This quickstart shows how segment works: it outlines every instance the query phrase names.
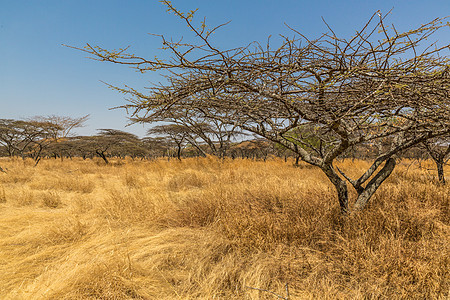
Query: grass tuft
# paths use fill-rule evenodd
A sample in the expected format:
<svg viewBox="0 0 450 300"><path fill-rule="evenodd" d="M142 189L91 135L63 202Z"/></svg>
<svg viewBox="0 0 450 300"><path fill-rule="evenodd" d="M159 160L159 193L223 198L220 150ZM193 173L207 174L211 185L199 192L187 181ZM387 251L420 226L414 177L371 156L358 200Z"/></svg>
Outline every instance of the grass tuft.
<svg viewBox="0 0 450 300"><path fill-rule="evenodd" d="M56 208L60 207L62 203L60 194L56 192L51 191L44 193L42 196L42 202L43 206L51 208Z"/></svg>

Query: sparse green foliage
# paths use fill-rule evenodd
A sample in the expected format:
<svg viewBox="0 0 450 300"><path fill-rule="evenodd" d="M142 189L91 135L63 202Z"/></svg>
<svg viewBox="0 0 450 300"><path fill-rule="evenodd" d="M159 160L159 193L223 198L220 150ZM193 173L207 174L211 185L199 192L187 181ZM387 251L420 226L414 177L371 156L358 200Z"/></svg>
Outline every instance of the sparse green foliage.
<svg viewBox="0 0 450 300"><path fill-rule="evenodd" d="M316 39L311 39L292 29L297 38L283 37L281 44L263 46L257 43L239 48L221 50L214 46L210 34L222 26L206 31L202 21L199 30L193 17L194 11L186 14L178 10L168 1L162 1L169 11L182 19L193 33L196 43L178 42L161 36L163 48L171 55L171 60L148 59L123 52L118 57L105 54L90 45L82 50L91 54L94 59L127 65L142 72L163 70L170 72L166 83L149 87L144 93L128 87L115 88L129 97L130 103L122 106L131 112L133 122L176 121L183 124L182 116L186 113L257 135L290 150L307 163L319 167L335 186L341 210L345 213L350 208L346 180L351 184L358 194L355 208L363 209L384 180L388 178L395 167L397 155L406 149L432 138L447 134L450 129L450 108L448 94L450 83L448 44L438 45L427 41L438 31L447 27L447 18L436 19L409 31L398 32L394 26L387 26L383 15L377 11L352 38L338 37L327 23L328 32ZM368 144L386 144L370 166L356 181L335 167L337 157L351 154L351 150Z"/></svg>

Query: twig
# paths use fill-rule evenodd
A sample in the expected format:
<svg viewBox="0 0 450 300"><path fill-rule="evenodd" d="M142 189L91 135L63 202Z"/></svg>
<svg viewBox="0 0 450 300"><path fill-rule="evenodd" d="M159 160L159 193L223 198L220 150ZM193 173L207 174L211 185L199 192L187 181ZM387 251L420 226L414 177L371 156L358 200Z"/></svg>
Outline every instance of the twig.
<svg viewBox="0 0 450 300"><path fill-rule="evenodd" d="M281 299L288 300L289 300L289 293L288 284L286 284L286 289L287 297L282 296L276 293L266 289L262 289L253 287L246 286L246 288L252 289L256 290L270 293Z"/></svg>
<svg viewBox="0 0 450 300"><path fill-rule="evenodd" d="M289 287L287 282L285 286L286 292L286 299L289 299L290 298L289 291Z"/></svg>

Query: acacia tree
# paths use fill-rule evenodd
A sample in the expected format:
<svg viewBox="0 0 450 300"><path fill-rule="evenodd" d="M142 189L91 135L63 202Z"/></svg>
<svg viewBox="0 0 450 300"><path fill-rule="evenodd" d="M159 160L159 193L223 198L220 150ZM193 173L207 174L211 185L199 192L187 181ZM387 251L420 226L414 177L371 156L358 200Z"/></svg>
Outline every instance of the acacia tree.
<svg viewBox="0 0 450 300"><path fill-rule="evenodd" d="M18 127L23 124L19 121L11 119L0 119L0 143L4 148L10 157L14 156L17 151L18 153L19 144L21 144L23 136L21 135L21 131Z"/></svg>
<svg viewBox="0 0 450 300"><path fill-rule="evenodd" d="M199 142L205 143L209 148L212 154L222 158L224 158L231 145L233 139L240 135L244 134L237 129L237 124L229 125L215 119L206 118L203 114L198 112L199 111L188 109L190 110L181 110L171 111L163 115L154 115L143 118L131 119L132 121L145 123L166 122L176 124L179 132L182 127L185 132L185 137L189 142L193 146L205 157L206 153L200 145Z"/></svg>
<svg viewBox="0 0 450 300"><path fill-rule="evenodd" d="M264 139L254 139L250 140L244 141L238 144L233 147L234 155L238 153L243 158L247 158L258 159L262 158L265 162L267 158L273 147L272 143Z"/></svg>
<svg viewBox="0 0 450 300"><path fill-rule="evenodd" d="M194 24L192 12L185 14L173 7L169 1L163 1L170 11L183 20L196 36L193 42L175 42L161 36L163 47L172 54L170 60L150 59L127 53L123 49L111 51L89 45L80 50L90 53L94 59L131 66L143 73L150 71L167 71L171 74L165 83L151 87L144 93L129 87L114 87L119 91L129 95L129 103L122 107L132 111L132 118L137 121L155 117L170 116L179 111L192 111L206 118L253 133L281 145L299 155L303 161L320 168L335 187L342 212L348 211L348 192L345 178L358 192L355 209L362 209L381 184L392 172L396 164L395 155L411 146L449 132L450 117L448 92L450 88L449 72L448 45L440 46L433 44L423 45L435 32L447 26L444 19L437 19L408 32L398 32L394 26L385 26L385 17L378 12L350 39L338 37L329 26L329 31L316 39L309 39L293 29L298 38L286 38L275 48L268 42L266 47L255 42L245 47L222 51L212 44L211 35L219 26L209 31L203 21L198 29ZM389 141L389 145L375 159L371 165L356 181L335 167L335 159L354 146L375 142L379 140ZM312 126L314 138L304 139L297 131L303 126Z"/></svg>
<svg viewBox="0 0 450 300"><path fill-rule="evenodd" d="M38 122L51 124L55 125L50 132L52 138L56 141L63 139L71 135L73 129L79 128L84 126L85 122L89 119L89 115L84 115L86 116L76 118L65 116L49 115L51 116L37 116L32 118L31 120Z"/></svg>
<svg viewBox="0 0 450 300"><path fill-rule="evenodd" d="M176 153L178 160L182 161L181 160L182 149L185 147L187 142L189 138L190 130L186 126L175 124L168 124L164 125L159 125L152 128L147 131L147 134L150 135L165 136L176 145L177 150Z"/></svg>
<svg viewBox="0 0 450 300"><path fill-rule="evenodd" d="M119 130L113 129L98 129L99 133L95 136L91 137L91 149L108 164L109 162L107 158L108 155L113 154L117 156L125 156L123 150L128 148L129 144L136 144L140 141L137 136L133 134Z"/></svg>
<svg viewBox="0 0 450 300"><path fill-rule="evenodd" d="M12 157L16 155L20 155L24 156L24 153L28 146L32 143L35 138L39 136L39 131L29 122L21 120L7 119L0 119L0 142L5 148L9 156Z"/></svg>
<svg viewBox="0 0 450 300"><path fill-rule="evenodd" d="M438 139L431 139L424 142L423 141L423 145L427 152L435 163L437 168L438 177L439 183L444 184L446 183L445 179L444 168L445 164L450 160L450 141L448 135L446 140L442 138Z"/></svg>
<svg viewBox="0 0 450 300"><path fill-rule="evenodd" d="M157 136L159 137L150 137L148 136L141 139L142 147L145 148L148 154L149 158L164 157L168 152L168 150L171 146L172 141L170 141L165 137Z"/></svg>
<svg viewBox="0 0 450 300"><path fill-rule="evenodd" d="M63 157L63 151L67 145L59 144L72 135L72 131L77 128L83 127L85 123L89 118L89 115L84 115L86 116L76 118L65 116L49 115L51 116L38 116L31 118L31 121L36 122L43 124L48 124L48 138L50 139L53 150L56 151L55 156L59 155L62 161Z"/></svg>
<svg viewBox="0 0 450 300"><path fill-rule="evenodd" d="M59 130L61 128L56 124L48 122L44 122L33 120L28 121L29 125L32 129L28 139L32 142L27 149L29 154L35 161L35 167L39 163L44 150L54 143L52 136L52 132Z"/></svg>
<svg viewBox="0 0 450 300"><path fill-rule="evenodd" d="M33 119L27 120L20 120L2 119L0 122L0 144L3 144L7 151L9 156L21 155L23 159L27 155L31 156L35 161L37 165L40 160L42 151L51 144L51 133L56 130L59 130L59 126L49 122L34 120Z"/></svg>

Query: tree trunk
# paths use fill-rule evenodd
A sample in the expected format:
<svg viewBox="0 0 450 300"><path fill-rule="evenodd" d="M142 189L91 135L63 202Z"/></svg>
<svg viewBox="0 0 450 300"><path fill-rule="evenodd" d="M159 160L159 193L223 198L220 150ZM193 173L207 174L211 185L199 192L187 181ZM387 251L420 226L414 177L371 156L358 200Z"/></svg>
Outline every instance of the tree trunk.
<svg viewBox="0 0 450 300"><path fill-rule="evenodd" d="M436 166L437 164L438 179L440 184L445 185L446 181L445 183L444 168L444 162L443 158L441 159L435 160Z"/></svg>
<svg viewBox="0 0 450 300"><path fill-rule="evenodd" d="M342 214L346 214L348 211L348 191L346 183L335 171L332 165L326 165L321 167L321 168L328 178L333 184L335 187L338 197L338 199L341 211Z"/></svg>
<svg viewBox="0 0 450 300"><path fill-rule="evenodd" d="M41 159L41 157L39 157L35 160L35 164L34 167L36 167L40 161Z"/></svg>
<svg viewBox="0 0 450 300"><path fill-rule="evenodd" d="M107 164L109 163L108 159L106 157L105 153L102 151L100 151L96 150L96 152L105 162Z"/></svg>
<svg viewBox="0 0 450 300"><path fill-rule="evenodd" d="M39 149L35 154L33 158L35 160L35 164L34 167L36 167L41 159L41 153L43 149L42 145L38 144L39 148Z"/></svg>
<svg viewBox="0 0 450 300"><path fill-rule="evenodd" d="M178 145L177 153L177 157L180 162L181 160L181 147L182 146Z"/></svg>
<svg viewBox="0 0 450 300"><path fill-rule="evenodd" d="M388 178L394 169L396 164L395 159L389 158L383 167L374 177L367 185L366 187L358 191L358 197L354 206L355 210L361 210L365 207L369 200L384 181L384 180Z"/></svg>

